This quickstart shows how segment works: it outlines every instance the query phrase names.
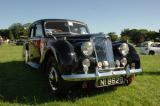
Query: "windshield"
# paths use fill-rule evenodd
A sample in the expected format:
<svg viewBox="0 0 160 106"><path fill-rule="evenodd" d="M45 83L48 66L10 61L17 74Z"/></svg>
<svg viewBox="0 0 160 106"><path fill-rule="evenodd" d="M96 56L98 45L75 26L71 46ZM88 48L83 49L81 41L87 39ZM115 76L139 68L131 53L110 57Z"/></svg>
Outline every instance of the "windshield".
<svg viewBox="0 0 160 106"><path fill-rule="evenodd" d="M56 34L60 33L64 33L69 32L68 23L66 22L46 22L45 25L45 30L47 34L49 32L54 34L58 33Z"/></svg>
<svg viewBox="0 0 160 106"><path fill-rule="evenodd" d="M45 26L45 32L48 36L49 33L49 35L54 34L66 34L70 33L79 34L88 34L89 32L86 25L80 24L81 23L67 22L46 22L44 26Z"/></svg>
<svg viewBox="0 0 160 106"><path fill-rule="evenodd" d="M69 25L71 32L79 34L89 34L89 32L86 25L75 23L69 22Z"/></svg>

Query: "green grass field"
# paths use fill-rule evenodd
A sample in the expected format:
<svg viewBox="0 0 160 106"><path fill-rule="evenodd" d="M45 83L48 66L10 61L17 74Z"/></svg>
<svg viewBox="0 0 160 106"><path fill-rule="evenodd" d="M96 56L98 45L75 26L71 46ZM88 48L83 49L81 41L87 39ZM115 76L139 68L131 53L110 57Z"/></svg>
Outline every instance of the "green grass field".
<svg viewBox="0 0 160 106"><path fill-rule="evenodd" d="M4 106L13 105L13 106L26 105L31 106L29 105L52 106L56 106L56 105L60 106L64 105L65 106L95 106L99 105L105 106L109 105L111 106L118 105L116 106L122 105L122 106L126 105L133 106L131 105L139 106L143 105L144 106L152 106L150 105L156 106L160 105L160 56L151 56L143 55L141 56L141 60L142 66L144 70L143 75L138 75L134 81L131 85L127 86L122 85L122 86L108 88L102 89L92 89L86 92L82 90L76 90L72 93L71 94L64 97L59 97L55 99L51 98L47 89L46 79L45 79L43 74L40 72L31 68L27 67L24 66L22 59L22 47L20 46L12 46L4 45L0 47L0 106Z"/></svg>

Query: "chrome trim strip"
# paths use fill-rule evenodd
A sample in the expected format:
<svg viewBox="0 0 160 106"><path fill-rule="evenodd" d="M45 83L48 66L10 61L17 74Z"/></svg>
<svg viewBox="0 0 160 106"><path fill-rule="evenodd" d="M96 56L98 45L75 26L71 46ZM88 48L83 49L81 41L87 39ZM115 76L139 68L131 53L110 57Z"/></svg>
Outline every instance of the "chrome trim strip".
<svg viewBox="0 0 160 106"><path fill-rule="evenodd" d="M102 78L105 78L114 76L118 76L127 75L128 76L135 73L141 73L142 71L142 69L129 69L131 70L126 70L112 71L107 72L103 71L103 72L96 71L96 73L90 74L78 74L66 75L62 75L62 78L66 81L81 81L94 80Z"/></svg>

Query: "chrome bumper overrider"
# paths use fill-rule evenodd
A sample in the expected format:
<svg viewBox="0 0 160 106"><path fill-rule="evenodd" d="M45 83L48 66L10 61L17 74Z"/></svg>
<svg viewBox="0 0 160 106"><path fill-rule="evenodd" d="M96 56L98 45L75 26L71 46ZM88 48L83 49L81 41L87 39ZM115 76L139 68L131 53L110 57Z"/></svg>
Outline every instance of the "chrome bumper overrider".
<svg viewBox="0 0 160 106"><path fill-rule="evenodd" d="M100 71L96 71L96 73L88 74L78 74L66 75L62 75L62 78L66 81L81 81L94 80L102 78L104 78L116 76L120 76L124 75L128 76L132 74L136 74L137 72L137 74L142 72L142 71L141 67L140 69L132 69L126 70L112 71L106 71L108 72Z"/></svg>

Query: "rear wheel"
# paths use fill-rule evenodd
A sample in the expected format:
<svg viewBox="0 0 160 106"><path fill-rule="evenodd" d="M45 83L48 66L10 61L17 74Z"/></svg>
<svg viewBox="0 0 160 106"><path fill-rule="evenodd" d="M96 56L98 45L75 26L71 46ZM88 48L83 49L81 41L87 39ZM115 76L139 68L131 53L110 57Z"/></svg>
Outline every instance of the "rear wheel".
<svg viewBox="0 0 160 106"><path fill-rule="evenodd" d="M154 55L156 53L154 51L150 51L149 54L150 55Z"/></svg>
<svg viewBox="0 0 160 106"><path fill-rule="evenodd" d="M60 74L54 60L54 57L52 56L50 56L47 61L46 65L46 69L49 86L49 89L52 94L52 95L57 96L55 95L59 94L62 89L61 85L62 79L60 78Z"/></svg>

